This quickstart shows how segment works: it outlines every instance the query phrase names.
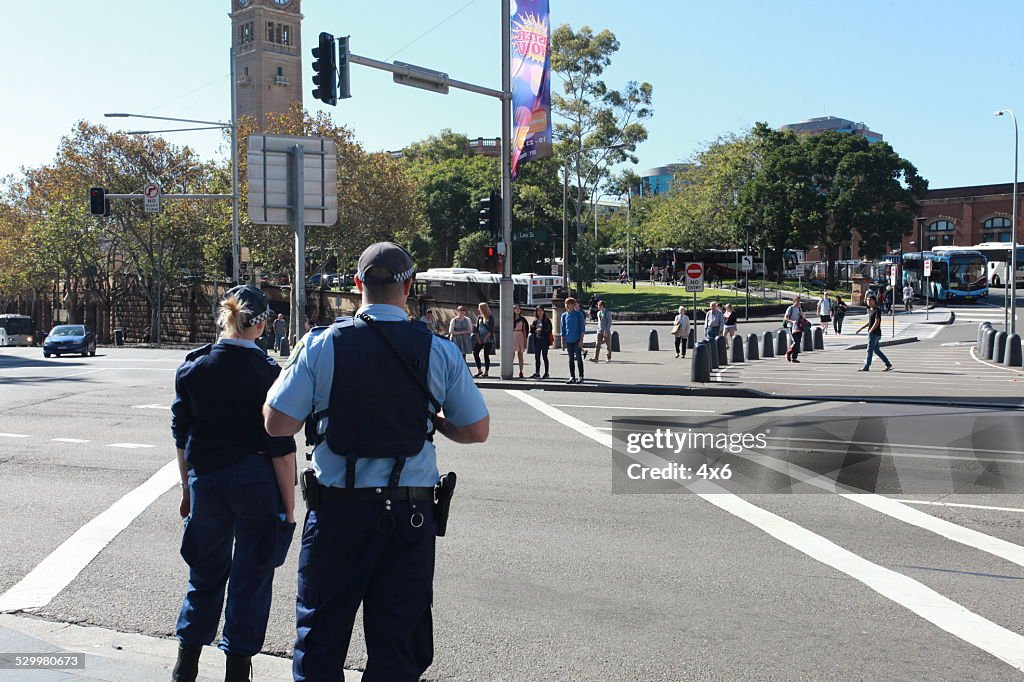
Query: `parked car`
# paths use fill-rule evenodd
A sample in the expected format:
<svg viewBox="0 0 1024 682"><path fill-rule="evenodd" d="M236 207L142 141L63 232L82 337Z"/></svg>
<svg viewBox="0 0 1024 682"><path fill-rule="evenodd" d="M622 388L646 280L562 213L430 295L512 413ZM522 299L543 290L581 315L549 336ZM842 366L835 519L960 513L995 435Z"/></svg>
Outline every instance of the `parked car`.
<svg viewBox="0 0 1024 682"><path fill-rule="evenodd" d="M58 358L63 354L80 353L83 357L87 355L96 356L96 341L94 333L84 325L76 324L74 325L61 325L54 327L43 341L43 354L46 359L55 354Z"/></svg>

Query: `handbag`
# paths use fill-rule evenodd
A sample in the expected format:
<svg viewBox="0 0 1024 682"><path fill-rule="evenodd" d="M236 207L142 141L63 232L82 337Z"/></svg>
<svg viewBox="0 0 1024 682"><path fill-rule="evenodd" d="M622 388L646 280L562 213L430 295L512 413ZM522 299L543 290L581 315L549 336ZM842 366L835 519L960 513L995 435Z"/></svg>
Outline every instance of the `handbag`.
<svg viewBox="0 0 1024 682"><path fill-rule="evenodd" d="M809 321L805 317L801 317L798 323L798 330L802 332L807 330L810 326Z"/></svg>
<svg viewBox="0 0 1024 682"><path fill-rule="evenodd" d="M671 334L674 336L679 336L681 333L681 324L677 322L673 326L671 330Z"/></svg>

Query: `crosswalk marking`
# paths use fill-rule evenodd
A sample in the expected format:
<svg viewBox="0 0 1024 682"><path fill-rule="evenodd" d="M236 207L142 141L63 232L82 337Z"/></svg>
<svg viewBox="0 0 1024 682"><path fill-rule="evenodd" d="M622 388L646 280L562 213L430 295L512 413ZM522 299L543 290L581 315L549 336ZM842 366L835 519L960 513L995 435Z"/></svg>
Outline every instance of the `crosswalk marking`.
<svg viewBox="0 0 1024 682"><path fill-rule="evenodd" d="M91 442L89 440L73 438L51 438L51 441L58 442L71 443L78 444Z"/></svg>
<svg viewBox="0 0 1024 682"><path fill-rule="evenodd" d="M0 437L17 438L26 438L30 437L26 434L8 433L0 433Z"/></svg>
<svg viewBox="0 0 1024 682"><path fill-rule="evenodd" d="M150 444L128 443L114 443L107 446L110 447L131 449L152 448L156 446Z"/></svg>

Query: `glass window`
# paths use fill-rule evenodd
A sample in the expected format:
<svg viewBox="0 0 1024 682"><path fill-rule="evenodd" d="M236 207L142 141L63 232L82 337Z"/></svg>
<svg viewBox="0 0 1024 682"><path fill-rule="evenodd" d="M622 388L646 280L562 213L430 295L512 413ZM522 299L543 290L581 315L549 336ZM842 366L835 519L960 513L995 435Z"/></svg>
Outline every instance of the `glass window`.
<svg viewBox="0 0 1024 682"><path fill-rule="evenodd" d="M950 221L944 220L940 220L932 223L928 226L929 231L933 232L952 231L954 230L954 224Z"/></svg>
<svg viewBox="0 0 1024 682"><path fill-rule="evenodd" d="M274 22L267 22L267 31L266 38L267 42L274 42Z"/></svg>
<svg viewBox="0 0 1024 682"><path fill-rule="evenodd" d="M284 45L290 45L290 33L291 29L290 25L282 25L281 36L281 43Z"/></svg>
<svg viewBox="0 0 1024 682"><path fill-rule="evenodd" d="M983 226L984 233L983 240L987 242L1006 242L1011 241L1011 220L1005 217L995 217L984 221Z"/></svg>

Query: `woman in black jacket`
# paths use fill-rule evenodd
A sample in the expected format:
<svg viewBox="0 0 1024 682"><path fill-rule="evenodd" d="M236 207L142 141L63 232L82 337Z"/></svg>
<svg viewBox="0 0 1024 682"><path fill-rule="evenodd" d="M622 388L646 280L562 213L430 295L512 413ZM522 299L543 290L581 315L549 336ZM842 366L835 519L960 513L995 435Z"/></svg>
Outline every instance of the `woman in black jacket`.
<svg viewBox="0 0 1024 682"><path fill-rule="evenodd" d="M535 319L531 326L531 333L534 341L535 371L531 378L535 379L540 378L549 379L549 366L548 353L553 329L551 320L547 317L544 308L538 306L535 310ZM540 373L541 360L543 357L544 372L542 377Z"/></svg>

